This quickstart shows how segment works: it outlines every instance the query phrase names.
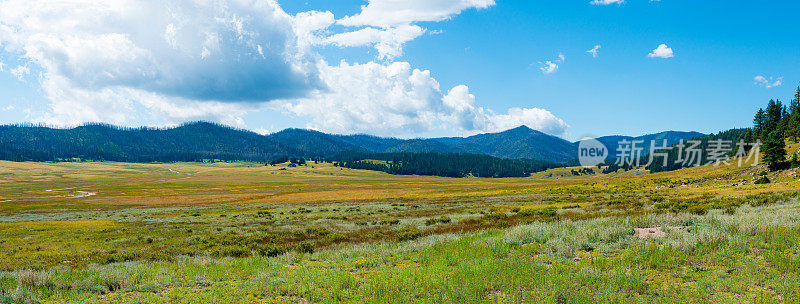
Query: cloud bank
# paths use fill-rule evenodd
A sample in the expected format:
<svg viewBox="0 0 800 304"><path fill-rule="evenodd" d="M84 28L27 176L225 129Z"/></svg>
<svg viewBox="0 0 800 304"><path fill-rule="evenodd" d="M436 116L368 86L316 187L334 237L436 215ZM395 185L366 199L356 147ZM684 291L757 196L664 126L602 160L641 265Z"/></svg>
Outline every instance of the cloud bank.
<svg viewBox="0 0 800 304"><path fill-rule="evenodd" d="M552 134L563 135L568 125L548 111L536 108L513 108L503 115L477 105L476 98L465 84L443 91L430 71L413 68L409 63L392 61L402 55L403 45L425 34L428 30L414 23L446 20L468 9L485 9L495 4L493 0L406 1L372 0L357 14L338 19L330 12L309 11L289 16L275 0L213 0L188 3L176 0L145 2L129 0L51 2L43 0L7 0L0 2L0 47L15 58L3 62L20 62L24 64L4 69L20 78L37 82L50 102L49 111L33 121L65 126L94 121L133 126L147 120L163 126L200 118L246 128L243 116L248 113L271 108L308 119L310 128L337 133L370 133L384 135L411 135L441 129L463 134L500 130L524 124ZM378 62L328 64L314 49L325 45L340 47L371 46L378 52Z"/></svg>
<svg viewBox="0 0 800 304"><path fill-rule="evenodd" d="M321 73L329 89L316 91L308 98L284 103L281 107L294 115L312 117L312 122L305 127L313 129L339 133L368 133L393 137L399 129L419 133L452 126L462 134L474 134L480 132L506 130L523 124L550 134L563 135L569 125L544 109L512 109L506 114L497 114L476 104L475 97L466 85L459 85L444 93L430 71L414 69L407 62L396 62L386 65L373 62L362 64L351 64L342 61L338 66L320 65Z"/></svg>

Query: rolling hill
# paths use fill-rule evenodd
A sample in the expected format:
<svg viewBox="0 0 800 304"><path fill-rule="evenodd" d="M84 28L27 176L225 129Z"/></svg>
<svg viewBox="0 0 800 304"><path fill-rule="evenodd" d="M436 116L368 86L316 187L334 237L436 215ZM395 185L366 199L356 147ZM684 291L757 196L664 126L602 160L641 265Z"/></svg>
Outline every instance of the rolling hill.
<svg viewBox="0 0 800 304"><path fill-rule="evenodd" d="M688 140L706 135L698 132L664 131L663 132L635 137L618 135L606 136L595 138L605 145L609 150L607 159L614 158L618 155L618 144L624 140L631 142L636 141L640 141L644 144L639 146L644 148L643 155L647 155L649 152L651 142L655 142L656 147L662 147L665 139L668 147L676 144L683 140Z"/></svg>
<svg viewBox="0 0 800 304"><path fill-rule="evenodd" d="M37 126L0 126L0 159L18 161L48 161L78 158L82 159L132 162L173 161L194 161L205 159L264 161L282 156L327 158L347 152L362 153L426 152L479 154L501 158L522 159L533 159L556 163L568 163L576 158L577 144L522 126L502 132L481 134L467 137L454 137L419 139L384 138L368 135L334 135L305 129L288 129L264 136L248 131L206 122L195 122L168 129L146 128L123 128L100 124L91 124L69 129L61 129ZM692 132L675 132L671 131L637 137L608 136L599 139L610 143L623 138L632 139L667 139L670 145L681 139L692 138L703 134Z"/></svg>

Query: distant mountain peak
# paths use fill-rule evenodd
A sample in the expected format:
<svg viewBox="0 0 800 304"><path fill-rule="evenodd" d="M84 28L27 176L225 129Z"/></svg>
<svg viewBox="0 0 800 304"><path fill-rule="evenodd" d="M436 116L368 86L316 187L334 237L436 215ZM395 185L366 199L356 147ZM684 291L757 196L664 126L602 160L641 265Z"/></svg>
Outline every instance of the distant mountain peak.
<svg viewBox="0 0 800 304"><path fill-rule="evenodd" d="M507 130L508 131L536 131L532 129L525 125L520 125L520 126Z"/></svg>
<svg viewBox="0 0 800 304"><path fill-rule="evenodd" d="M522 125L517 127L500 132L494 134L513 134L518 135L543 134L542 132L532 129L526 125ZM493 134L491 133L486 133L489 134Z"/></svg>
<svg viewBox="0 0 800 304"><path fill-rule="evenodd" d="M530 128L526 125L521 125L515 128L509 129L512 130L534 130Z"/></svg>

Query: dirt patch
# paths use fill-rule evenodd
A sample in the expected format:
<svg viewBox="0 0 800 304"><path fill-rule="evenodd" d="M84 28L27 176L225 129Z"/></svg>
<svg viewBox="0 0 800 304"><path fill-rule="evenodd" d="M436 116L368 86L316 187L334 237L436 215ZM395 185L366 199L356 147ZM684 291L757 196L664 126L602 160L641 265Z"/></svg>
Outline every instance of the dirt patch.
<svg viewBox="0 0 800 304"><path fill-rule="evenodd" d="M636 237L642 240L659 239L668 235L661 227L653 227L651 228L633 228L633 230L636 230ZM675 230L686 229L686 227L678 226L670 226L667 228Z"/></svg>
<svg viewBox="0 0 800 304"><path fill-rule="evenodd" d="M654 239L661 238L666 236L666 232L660 227L654 227L650 228L634 228L638 239ZM668 227L671 229L683 229L686 227Z"/></svg>
<svg viewBox="0 0 800 304"><path fill-rule="evenodd" d="M662 231L661 227L656 227L652 228L635 228L636 234L637 234L637 238L642 239L654 239L663 237L667 234L663 231Z"/></svg>
<svg viewBox="0 0 800 304"><path fill-rule="evenodd" d="M766 165L760 164L761 165L753 166L743 166L744 170L740 170L733 174L736 176L751 176L753 175L767 170L767 169Z"/></svg>

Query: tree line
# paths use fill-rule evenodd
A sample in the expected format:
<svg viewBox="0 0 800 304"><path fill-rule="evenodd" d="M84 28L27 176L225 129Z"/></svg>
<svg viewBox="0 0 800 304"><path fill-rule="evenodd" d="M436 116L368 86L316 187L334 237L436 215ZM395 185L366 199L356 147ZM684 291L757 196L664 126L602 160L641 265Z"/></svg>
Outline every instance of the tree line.
<svg viewBox="0 0 800 304"><path fill-rule="evenodd" d="M15 161L73 161L78 160L97 161L144 162L166 162L215 160L230 161L257 161L262 162L280 155L302 155L291 148L252 132L234 129L216 124L204 122L186 124L180 127L171 129L145 128L124 128L101 124L90 124L70 129L59 129L42 126L20 125L12 125L0 126L0 159Z"/></svg>
<svg viewBox="0 0 800 304"><path fill-rule="evenodd" d="M770 170L776 170L800 166L800 162L796 154L787 160L786 141L787 139L797 142L800 137L800 87L798 87L795 94L787 106L779 100L773 99L768 102L766 107L758 109L754 116L752 128L733 129L696 138L700 143L697 148L708 152L709 144L718 140L728 141L732 143L728 156L732 157L749 151L755 146L751 144L758 144L761 160L766 164ZM680 150L672 146L666 151L662 150L656 152L667 153L667 165L663 164L663 159L656 159L646 167L651 172L671 171L687 167L689 165L681 162ZM613 165L606 170L613 172L619 169L630 170L630 166L623 166ZM709 164L708 153L702 153L700 163ZM743 147L737 145L741 141L748 143ZM749 149L740 153L739 148ZM647 163L646 159L641 163Z"/></svg>
<svg viewBox="0 0 800 304"><path fill-rule="evenodd" d="M369 170L386 172L390 174L401 175L426 175L458 178L471 176L478 177L528 177L532 173L563 166L543 161L524 159L507 159L494 157L486 155L453 153L429 153L370 153L358 154L341 157L336 161L335 165L348 168Z"/></svg>

